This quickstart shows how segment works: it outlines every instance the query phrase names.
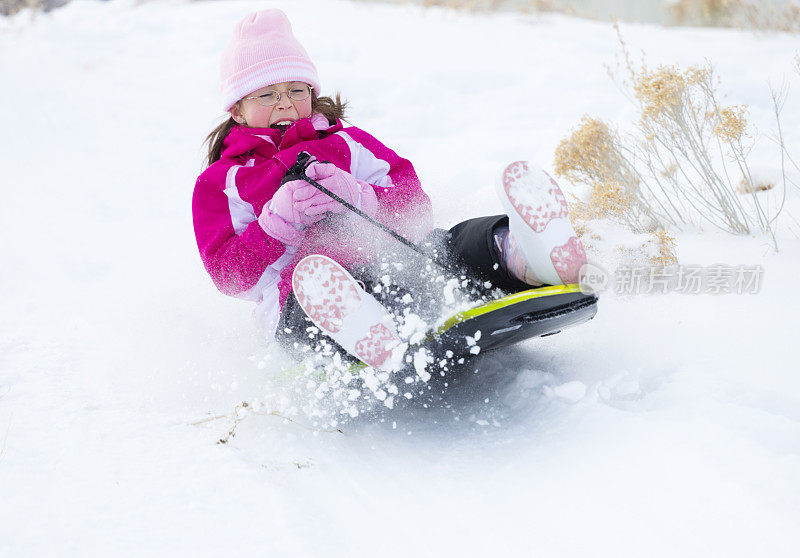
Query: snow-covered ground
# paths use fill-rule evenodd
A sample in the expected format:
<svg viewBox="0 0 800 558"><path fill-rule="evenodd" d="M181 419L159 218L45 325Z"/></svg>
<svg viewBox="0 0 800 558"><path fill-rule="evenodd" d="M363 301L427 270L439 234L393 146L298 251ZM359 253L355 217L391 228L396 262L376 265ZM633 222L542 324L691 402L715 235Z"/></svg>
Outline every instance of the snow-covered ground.
<svg viewBox="0 0 800 558"><path fill-rule="evenodd" d="M193 237L190 202L194 179L201 170L201 141L218 120L217 60L236 20L249 10L282 6L319 68L325 92L341 90L351 102L351 119L413 161L435 206L439 226L501 209L492 187L505 162L529 157L549 168L557 144L585 112L620 123L632 121L633 110L608 77L602 64L613 64L618 45L611 25L556 16L486 15L326 0L273 2L76 1L49 14L23 14L0 21L0 112L3 197L0 218L0 556L435 556L797 556L800 545L800 388L795 324L800 306L793 284L800 269L799 225L786 214L776 254L764 237L735 237L709 231L677 235L681 263L764 265L764 282L758 295L605 295L592 323L485 358L477 373L457 379L438 405L410 404L376 418L360 417L336 432L317 432L277 416L308 395L283 388L252 325L250 304L219 295L200 264ZM714 62L730 102L750 105L751 118L764 134L771 128L768 82L791 84L783 122L790 148L800 154L800 78L791 67L800 43L796 36L755 36L746 32L622 25L631 51L645 50L649 64ZM242 421L227 446L215 443L231 428L234 406L244 401L265 405ZM788 210L799 216L798 189L789 189ZM762 170L776 164L758 151Z"/></svg>

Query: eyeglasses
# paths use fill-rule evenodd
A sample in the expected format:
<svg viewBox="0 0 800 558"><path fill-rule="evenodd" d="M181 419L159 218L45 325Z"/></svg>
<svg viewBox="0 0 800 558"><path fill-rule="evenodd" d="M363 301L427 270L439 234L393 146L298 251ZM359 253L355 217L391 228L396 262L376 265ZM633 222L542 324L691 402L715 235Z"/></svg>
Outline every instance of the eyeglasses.
<svg viewBox="0 0 800 558"><path fill-rule="evenodd" d="M270 90L260 95L247 97L243 99L253 99L263 106L272 106L279 102L283 94L274 90ZM290 100L297 101L302 101L307 99L311 93L312 87L303 83L302 85L294 85L285 93Z"/></svg>

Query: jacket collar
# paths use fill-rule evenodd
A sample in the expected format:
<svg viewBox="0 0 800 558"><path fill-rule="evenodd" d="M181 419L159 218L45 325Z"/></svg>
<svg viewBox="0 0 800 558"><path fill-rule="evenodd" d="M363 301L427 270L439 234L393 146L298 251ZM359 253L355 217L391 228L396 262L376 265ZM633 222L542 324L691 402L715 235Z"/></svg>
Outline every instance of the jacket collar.
<svg viewBox="0 0 800 558"><path fill-rule="evenodd" d="M232 158L248 153L265 157L271 157L280 150L285 149L301 142L324 138L342 129L341 121L337 119L336 123L331 125L323 115L314 114L310 117L302 119L295 122L283 133L273 128L251 128L239 125L233 127L224 140L222 158Z"/></svg>

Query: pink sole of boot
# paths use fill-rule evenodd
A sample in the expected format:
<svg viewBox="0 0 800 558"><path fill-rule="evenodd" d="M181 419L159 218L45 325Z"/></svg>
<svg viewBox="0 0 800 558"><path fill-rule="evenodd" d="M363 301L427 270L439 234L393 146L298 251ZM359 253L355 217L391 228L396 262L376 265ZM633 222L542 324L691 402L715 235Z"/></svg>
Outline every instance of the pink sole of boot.
<svg viewBox="0 0 800 558"><path fill-rule="evenodd" d="M314 323L328 333L336 333L340 331L343 318L361 306L361 299L358 287L349 277L343 269L330 259L317 256L310 256L305 258L297 265L293 274L292 284L294 293L301 307Z"/></svg>
<svg viewBox="0 0 800 558"><path fill-rule="evenodd" d="M392 355L391 348L398 345L400 342L395 333L381 323L375 323L370 328L367 336L357 341L354 348L354 353L364 362L375 368L380 368L389 361Z"/></svg>
<svg viewBox="0 0 800 558"><path fill-rule="evenodd" d="M578 283L580 279L580 271L583 265L587 263L587 259L585 251L579 239L575 236L569 238L568 242L565 245L554 247L550 254L550 258L559 276L565 284Z"/></svg>
<svg viewBox="0 0 800 558"><path fill-rule="evenodd" d="M363 291L349 273L336 262L323 255L311 255L302 259L293 272L292 285L294 293L300 306L312 322L349 352L371 367L380 368L390 361L393 348L401 343L395 332L384 323L387 313L370 295ZM364 322L349 323L350 332L345 326L344 320L358 312L363 312Z"/></svg>
<svg viewBox="0 0 800 558"><path fill-rule="evenodd" d="M528 163L524 161L516 161L507 166L502 175L502 186L513 208L534 233L543 234L550 222L556 219L568 219L568 207L566 199L557 183L548 175L542 171L549 181L547 187L540 189L539 198L535 200L526 199L515 185L530 172ZM578 281L580 268L587 262L585 251L578 237L574 235L561 240L561 244L552 246L549 250L550 260L558 276L564 284L574 283Z"/></svg>

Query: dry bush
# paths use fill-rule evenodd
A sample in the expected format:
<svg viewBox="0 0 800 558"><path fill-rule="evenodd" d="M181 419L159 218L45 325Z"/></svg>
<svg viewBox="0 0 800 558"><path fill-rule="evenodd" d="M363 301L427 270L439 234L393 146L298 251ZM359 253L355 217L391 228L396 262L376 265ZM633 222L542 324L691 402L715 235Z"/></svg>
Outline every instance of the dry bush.
<svg viewBox="0 0 800 558"><path fill-rule="evenodd" d="M710 63L682 70L676 66L661 66L650 70L643 61L638 68L632 61L624 41L619 34L624 60L625 78L620 71L609 70L613 78L620 83L639 110L640 117L632 133L623 136L598 119L584 117L580 126L556 149L555 170L559 176L590 185L589 199L577 206L578 213L591 218L610 218L627 226L634 232L654 232L684 225L701 226L704 222L726 231L739 234L760 230L770 235L774 243L774 223L782 207L769 210L757 193L765 189L754 178L746 159L754 141L748 131L746 106L721 105L717 91L718 80ZM784 152L779 116L782 100L773 94L781 148ZM737 188L748 194L745 198L737 194Z"/></svg>
<svg viewBox="0 0 800 558"><path fill-rule="evenodd" d="M651 264L660 267L668 267L677 264L678 262L675 250L676 246L676 242L674 237L664 230L659 230L650 234L649 245L655 249L655 254L651 256Z"/></svg>
<svg viewBox="0 0 800 558"><path fill-rule="evenodd" d="M623 259L627 264L634 263L666 267L677 263L674 238L662 229L650 211L647 202L641 198L638 175L622 155L621 139L602 121L584 116L580 126L569 138L562 141L557 149L554 170L556 174L573 182L588 184L590 188L586 201L573 197L570 206L570 218L577 233L588 250L602 259ZM624 247L625 242L615 247L613 256L606 254L602 246L603 239L595 223L603 220L611 221L638 235L646 234L644 242L631 247Z"/></svg>
<svg viewBox="0 0 800 558"><path fill-rule="evenodd" d="M608 218L625 226L637 233L649 232L659 226L659 220L651 214L647 201L642 198L639 175L626 159L619 135L602 121L584 116L579 127L567 138L562 140L556 151L554 170L558 176L566 178L572 182L588 184L590 189L587 201L573 200L573 212L576 222Z"/></svg>
<svg viewBox="0 0 800 558"><path fill-rule="evenodd" d="M674 0L666 4L667 9L678 24L689 24L695 22L702 25L723 25L730 13L734 0Z"/></svg>
<svg viewBox="0 0 800 558"><path fill-rule="evenodd" d="M69 0L0 0L0 16L7 16L15 14L24 9L28 8L34 11L48 11L66 4Z"/></svg>
<svg viewBox="0 0 800 558"><path fill-rule="evenodd" d="M43 2L42 0L0 0L0 15L6 16L14 14L26 8L41 9Z"/></svg>
<svg viewBox="0 0 800 558"><path fill-rule="evenodd" d="M771 0L674 0L668 7L675 21L680 24L697 23L695 24L750 29L763 31L800 32L800 2L796 0L790 0L786 2Z"/></svg>

